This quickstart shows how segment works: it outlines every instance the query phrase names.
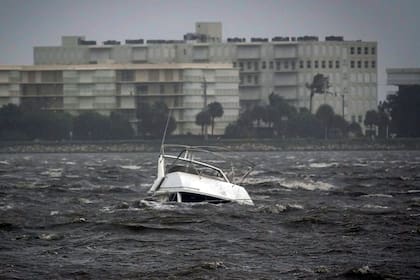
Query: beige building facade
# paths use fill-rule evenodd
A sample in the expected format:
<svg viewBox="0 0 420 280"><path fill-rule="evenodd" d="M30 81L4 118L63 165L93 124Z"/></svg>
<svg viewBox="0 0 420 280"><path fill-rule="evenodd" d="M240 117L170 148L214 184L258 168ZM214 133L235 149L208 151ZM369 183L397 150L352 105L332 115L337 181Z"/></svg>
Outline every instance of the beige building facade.
<svg viewBox="0 0 420 280"><path fill-rule="evenodd" d="M160 101L164 102L172 111L172 116L177 120L177 129L174 134L197 134L201 133L201 128L195 124L195 116L204 108L205 99L208 104L215 101L222 103L224 115L215 122L215 134L223 134L226 126L237 119L239 114L238 75L238 70L233 68L231 64L195 64L103 64L81 65L44 65L22 66L0 66L0 106L11 103L27 107L58 111L62 110L74 114L78 114L84 111L93 110L108 116L113 111L123 112L134 124L140 103L145 102L150 104ZM206 99L204 97L204 84L206 89Z"/></svg>

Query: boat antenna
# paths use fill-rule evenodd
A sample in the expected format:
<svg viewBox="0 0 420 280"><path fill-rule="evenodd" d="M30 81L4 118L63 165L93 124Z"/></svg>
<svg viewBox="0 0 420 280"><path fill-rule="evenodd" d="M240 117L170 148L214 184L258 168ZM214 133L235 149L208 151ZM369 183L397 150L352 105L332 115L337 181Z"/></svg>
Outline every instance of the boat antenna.
<svg viewBox="0 0 420 280"><path fill-rule="evenodd" d="M163 154L164 152L164 145L166 137L167 130L169 125L169 123L171 116L171 111L169 108L168 116L166 122L164 131L161 144L160 153Z"/></svg>

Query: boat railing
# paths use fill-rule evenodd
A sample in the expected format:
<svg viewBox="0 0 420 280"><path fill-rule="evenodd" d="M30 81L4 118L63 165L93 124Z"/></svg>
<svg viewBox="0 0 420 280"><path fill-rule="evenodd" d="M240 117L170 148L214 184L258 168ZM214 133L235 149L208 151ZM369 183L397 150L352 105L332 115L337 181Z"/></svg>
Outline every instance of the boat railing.
<svg viewBox="0 0 420 280"><path fill-rule="evenodd" d="M215 166L199 161L195 160L191 158L186 158L177 156L169 155L164 155L164 158L172 159L176 160L170 165L174 166L174 164L176 161L180 161L188 163L195 164L199 166L202 166L213 170L217 172L226 182L230 183L230 181L224 173L223 170Z"/></svg>
<svg viewBox="0 0 420 280"><path fill-rule="evenodd" d="M170 158L177 160L182 160L186 162L191 162L191 160L198 164L212 169L217 170L226 181L240 184L244 181L247 176L251 173L254 168L254 164L252 162L245 159L235 159L235 161L239 161L245 164L247 167L246 169L242 168L240 169L245 172L239 172L242 174L236 174L235 170L239 170L233 165L233 161L232 157L227 156L221 152L227 152L230 150L223 147L215 146L193 146L177 144L163 144L161 152L165 157L170 155ZM198 153L209 154L217 158L221 159L228 164L231 170L227 176L221 168L199 161L193 159L193 155ZM177 156L165 154L166 150L180 151ZM237 177L234 175L240 175Z"/></svg>

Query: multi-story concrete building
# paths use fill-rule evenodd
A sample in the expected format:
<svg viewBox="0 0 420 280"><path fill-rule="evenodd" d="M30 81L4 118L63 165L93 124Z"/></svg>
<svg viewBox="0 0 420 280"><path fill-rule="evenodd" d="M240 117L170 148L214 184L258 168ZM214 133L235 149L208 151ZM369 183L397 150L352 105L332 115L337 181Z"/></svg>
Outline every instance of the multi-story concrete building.
<svg viewBox="0 0 420 280"><path fill-rule="evenodd" d="M177 129L174 134L201 133L201 128L195 124L195 117L205 106L205 102L209 103L216 101L223 104L224 114L215 124L215 134L223 134L226 126L237 119L239 114L238 75L238 70L233 68L231 64L115 64L71 65L0 66L0 107L6 104L11 103L27 107L34 107L49 110L63 110L75 114L88 110L94 110L108 116L113 110L123 112L135 123L139 103L146 102L150 104L157 101L163 101L171 110L177 122ZM204 97L204 84L206 89L206 97Z"/></svg>
<svg viewBox="0 0 420 280"><path fill-rule="evenodd" d="M243 38L228 38L226 42L222 42L222 23L196 23L196 32L186 34L183 40L126 40L124 45L120 41L111 40L98 44L94 41L86 41L83 36L62 37L62 46L34 47L34 63L38 65L45 64L86 64L109 63L210 63L231 62L240 72L240 82L239 86L240 102L243 109L259 103L267 103L270 94L275 93L285 98L297 108L304 107L309 108L310 93L306 86L318 72L328 76L331 85L330 94L316 95L313 100L314 113L320 105L325 103L331 105L336 113L342 115L349 121L355 121L363 126L363 119L366 111L376 109L377 101L377 42L347 41L342 37L330 36L321 41L315 36L291 37L275 37L270 40L266 38L253 38L248 42Z"/></svg>

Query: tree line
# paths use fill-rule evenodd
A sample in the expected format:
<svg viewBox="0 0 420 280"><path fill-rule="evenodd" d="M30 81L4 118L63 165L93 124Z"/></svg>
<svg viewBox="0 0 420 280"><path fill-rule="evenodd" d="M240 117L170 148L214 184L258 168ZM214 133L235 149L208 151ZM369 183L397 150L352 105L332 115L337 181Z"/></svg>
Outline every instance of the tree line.
<svg viewBox="0 0 420 280"><path fill-rule="evenodd" d="M6 105L0 108L0 140L102 140L132 139L136 135L134 128L137 128L137 137L148 138L157 138L162 136L165 125L168 118L169 110L165 104L160 101L151 105L146 103L140 104L141 108L138 112L137 116L138 122L131 125L127 116L117 111L111 112L110 116L105 116L93 111L87 111L75 116L65 112L50 111L31 109L33 110L24 110L19 106L12 104ZM174 117L169 117L168 134L172 133L176 128L176 123Z"/></svg>
<svg viewBox="0 0 420 280"><path fill-rule="evenodd" d="M46 140L104 140L140 138L158 138L162 136L169 113L168 107L162 102L157 102L153 104L143 103L138 104L137 117L137 123L130 123L127 116L118 111L112 112L108 117L93 111L87 111L76 116L63 112L36 110L23 110L20 106L9 104L0 108L0 140L33 140L37 139ZM269 98L269 105L258 105L242 112L237 120L226 127L224 135L229 138L260 138L283 137L316 138L359 137L363 136L360 125L355 122L349 123L342 116L335 114L332 108L325 104L320 106L314 115L306 108L297 109L289 104L286 100L279 96L272 94ZM368 111L365 116L364 122L366 129L366 136L385 138L389 136L406 137L420 137L420 86L406 86L400 88L396 94L388 96L386 100L380 103L377 110ZM213 135L216 119L222 117L224 112L221 103L213 102L196 115L196 124L201 126L203 135L207 134L207 127L211 126L211 134ZM176 130L176 119L169 117L167 136ZM326 91L321 85L310 85L312 96L318 91ZM319 84L326 84L322 77L318 77Z"/></svg>
<svg viewBox="0 0 420 280"><path fill-rule="evenodd" d="M325 104L320 106L315 114L311 114L309 110L305 108L298 110L292 106L283 98L272 93L269 98L269 104L264 106L259 105L243 112L237 121L229 125L226 129L225 135L229 137L246 138L270 137L291 138L295 137L304 138L320 138L343 137L350 134L356 136L362 136L361 126L356 123L350 124L339 115L335 114L331 106Z"/></svg>

